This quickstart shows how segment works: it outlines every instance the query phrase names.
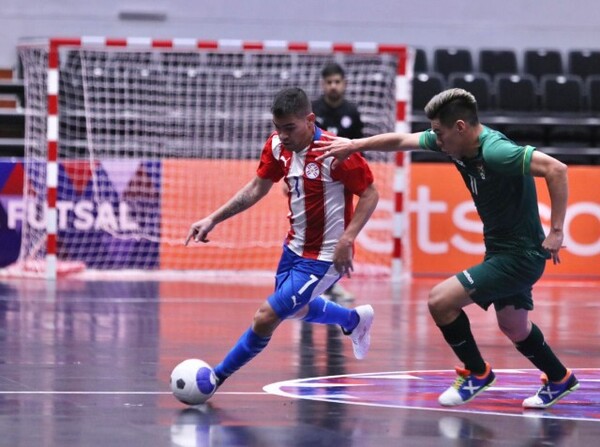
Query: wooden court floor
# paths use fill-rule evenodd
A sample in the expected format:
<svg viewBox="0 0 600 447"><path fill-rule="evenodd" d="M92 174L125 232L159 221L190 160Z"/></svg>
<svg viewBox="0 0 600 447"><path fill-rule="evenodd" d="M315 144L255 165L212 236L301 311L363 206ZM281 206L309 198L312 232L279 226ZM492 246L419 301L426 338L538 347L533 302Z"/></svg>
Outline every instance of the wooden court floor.
<svg viewBox="0 0 600 447"><path fill-rule="evenodd" d="M0 281L0 446L343 446L597 446L600 438L600 287L598 283L543 282L536 288L533 319L542 329L552 347L580 379L581 388L547 411L522 410L521 402L539 387L539 375L496 328L494 314L474 307L466 309L483 354L497 372L497 384L473 401L456 409L441 409L435 399L453 380L456 360L428 315L426 301L431 279L396 285L385 278L344 280L344 286L355 295L355 304L371 303L376 310L371 351L363 362L354 359L349 341L337 329L289 321L281 325L266 350L226 382L205 407L186 408L170 395L168 380L172 367L185 358L197 357L216 365L249 324L256 308L271 291L271 281L231 279L205 281L90 281L66 278L53 285L41 280L4 280Z"/></svg>

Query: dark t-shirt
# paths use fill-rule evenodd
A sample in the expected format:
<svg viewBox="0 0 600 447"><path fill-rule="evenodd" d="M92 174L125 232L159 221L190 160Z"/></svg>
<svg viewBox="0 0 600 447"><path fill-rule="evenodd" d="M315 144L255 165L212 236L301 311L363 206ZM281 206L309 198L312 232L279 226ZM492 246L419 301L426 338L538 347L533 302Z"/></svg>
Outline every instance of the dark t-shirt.
<svg viewBox="0 0 600 447"><path fill-rule="evenodd" d="M534 179L530 173L530 165L532 154L535 148L530 146L519 146L497 131L485 127L479 137L480 147L478 155L471 159L452 159L470 192L484 227L484 238L487 252L520 250L533 251L547 255L540 245L545 237L540 220ZM422 133L419 144L421 148L440 151L436 143L436 134L429 130Z"/></svg>
<svg viewBox="0 0 600 447"><path fill-rule="evenodd" d="M349 138L361 138L363 135L363 126L358 109L354 104L344 99L342 103L338 108L333 108L325 102L322 96L312 103L313 111L315 113L317 125L321 128L330 132L338 136Z"/></svg>

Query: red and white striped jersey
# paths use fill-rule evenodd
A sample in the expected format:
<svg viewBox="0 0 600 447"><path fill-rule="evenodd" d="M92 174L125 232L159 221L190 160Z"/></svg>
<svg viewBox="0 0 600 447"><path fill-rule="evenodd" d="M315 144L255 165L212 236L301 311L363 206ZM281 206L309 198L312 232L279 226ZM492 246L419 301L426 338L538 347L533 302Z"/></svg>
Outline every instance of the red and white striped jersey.
<svg viewBox="0 0 600 447"><path fill-rule="evenodd" d="M288 199L290 228L285 243L295 254L307 258L332 262L335 246L353 216L353 195L360 195L373 181L373 175L364 157L360 154L352 154L349 158L332 169L333 157L318 162L314 160L323 152L312 151L315 146L311 145L300 152L296 153L285 148L275 131L265 143L257 172L259 177L277 182L283 178L288 187ZM325 132L316 127L314 140L319 140Z"/></svg>

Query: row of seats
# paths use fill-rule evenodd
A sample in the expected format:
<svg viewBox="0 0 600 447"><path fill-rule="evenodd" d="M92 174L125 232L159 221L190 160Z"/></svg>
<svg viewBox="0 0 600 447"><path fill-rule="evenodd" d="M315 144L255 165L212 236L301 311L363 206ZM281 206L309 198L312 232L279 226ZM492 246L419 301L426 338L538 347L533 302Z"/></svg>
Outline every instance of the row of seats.
<svg viewBox="0 0 600 447"><path fill-rule="evenodd" d="M519 112L530 113L540 113L544 115L562 115L567 114L596 115L600 114L600 75L593 75L584 80L580 76L551 74L543 75L538 79L530 74L498 74L492 79L488 74L480 72L459 72L449 74L447 78L436 72L414 74L412 103L415 113L421 113L425 105L434 95L447 88L462 88L475 94L480 112L509 113Z"/></svg>
<svg viewBox="0 0 600 447"><path fill-rule="evenodd" d="M519 53L512 49L481 49L475 52L465 48L448 48L435 48L431 55L421 48L416 50L415 64L414 69L416 73L437 72L447 79L452 73L469 72L482 72L493 78L500 73L521 74L528 74L539 80L545 75L573 75L578 76L585 80L588 76L600 75L600 50L568 50L565 57L559 49L527 49Z"/></svg>
<svg viewBox="0 0 600 447"><path fill-rule="evenodd" d="M600 157L596 148L600 147L600 50L572 50L564 53L551 49L529 49L519 52L509 49L484 49L472 51L464 48L437 48L429 54L421 48L416 51L412 95L413 119L412 130L417 131L426 129L430 125L423 112L425 105L436 94L448 88L462 88L474 94L484 122L501 131L516 141L541 147L569 148L568 155L575 157L575 162L589 162L591 156L598 164Z"/></svg>
<svg viewBox="0 0 600 447"><path fill-rule="evenodd" d="M490 123L484 120L485 124L501 132L516 142L523 145L527 144L537 147L565 149L556 153L560 159L567 161L564 157L569 154L583 160L582 164L600 164L600 153L598 149L600 145L600 128L596 126L556 124L552 125L512 123L508 124ZM425 130L430 127L428 122L422 121L412 122L412 131L416 132Z"/></svg>
<svg viewBox="0 0 600 447"><path fill-rule="evenodd" d="M12 68L0 68L0 157L7 156L21 156L23 152L24 122L24 116L22 112L22 107L24 103L24 89L22 80L15 79Z"/></svg>
<svg viewBox="0 0 600 447"><path fill-rule="evenodd" d="M419 130L428 123L423 114L423 108L432 96L446 88L459 87L471 91L477 97L480 110L485 117L485 122L504 131L516 140L544 146L567 146L572 145L600 147L600 51L584 51L574 50L563 53L557 50L526 50L520 53L513 50L497 49L487 49L476 51L452 48L439 48L429 54L421 49L417 50L413 83L413 109L414 115L413 130ZM22 138L24 126L22 113L10 114L3 116L1 128L3 138ZM23 83L17 80L5 87L16 90L9 92L17 97L17 103L23 105ZM549 115L554 117L552 122L544 121ZM584 118L580 122L574 123L574 118ZM493 121L497 115L501 115L501 120ZM177 63L185 62L177 56Z"/></svg>

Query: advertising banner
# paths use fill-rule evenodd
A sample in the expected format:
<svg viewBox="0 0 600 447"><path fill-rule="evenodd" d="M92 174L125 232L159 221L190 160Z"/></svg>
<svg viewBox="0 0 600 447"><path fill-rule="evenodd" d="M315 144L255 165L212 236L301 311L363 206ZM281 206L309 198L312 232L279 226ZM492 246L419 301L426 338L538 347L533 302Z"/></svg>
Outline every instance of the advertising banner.
<svg viewBox="0 0 600 447"><path fill-rule="evenodd" d="M413 275L417 276L436 275L451 275L481 261L484 253L482 226L469 193L455 167L451 164L415 163L411 167L410 198L410 253ZM584 278L600 278L600 190L597 186L600 175L598 167L572 166L568 169L569 179L569 199L564 230L564 249L560 251L561 264L557 265L548 262L545 277ZM543 228L547 234L550 220L550 201L544 179L536 178L536 185Z"/></svg>
<svg viewBox="0 0 600 447"><path fill-rule="evenodd" d="M0 267L8 265L16 261L19 255L21 236L21 226L20 222L14 222L14 216L9 215L12 202L22 204L23 184L24 174L23 163L8 160L4 161L0 160Z"/></svg>
<svg viewBox="0 0 600 447"><path fill-rule="evenodd" d="M130 234L139 234L142 228L147 235L159 235L160 189L160 163L135 160L112 160L92 163L88 161L64 161L59 163L59 179L57 203L57 254L59 260L83 261L88 268L100 267L105 269L126 268L154 268L158 266L158 236L154 242L151 238L129 237ZM24 167L23 162L0 161L0 240L2 248L0 256L0 266L5 266L15 261L19 254L23 223L26 219L32 234L37 233L42 238L39 243L31 242L43 249L46 220L45 198L33 199L26 206L23 200ZM30 167L30 173L39 173L38 177L43 178L45 163ZM45 186L32 187L31 197L35 197ZM148 194L149 184L154 185L155 194ZM139 185L144 185L142 194Z"/></svg>
<svg viewBox="0 0 600 447"><path fill-rule="evenodd" d="M59 255L83 261L91 268L95 266L104 268L223 269L274 270L281 251L281 245L288 229L286 201L279 184L256 206L220 225L209 244L199 244L192 248L182 246L191 223L213 211L216 205L224 203L252 177L257 163L251 160L167 160L160 162L120 160L94 163L68 161L60 163L60 186L57 206ZM482 226L466 187L453 165L442 163L412 163L408 196L409 229L404 241L406 264L415 276L440 276L451 275L481 261L483 255ZM547 264L546 277L583 279L600 277L600 189L596 187L600 174L597 167L571 166L569 170L569 201L564 231L565 236L560 265ZM389 180L393 175L394 166L384 163L371 163L380 193L378 208L356 241L355 274L389 274L392 254L393 194ZM23 220L27 219L33 229L44 229L44 212L25 210L22 199L24 168L21 162L8 160L0 162L0 267L14 262L18 258ZM547 232L550 218L550 203L544 179L536 179L542 223ZM99 203L92 201L93 191L92 172L103 184L103 200ZM137 231L143 226L144 233L155 237L123 237L124 233ZM182 199L181 183L188 186L189 195ZM154 185L154 194L148 194L148 184ZM145 184L143 196L138 192L140 184Z"/></svg>
<svg viewBox="0 0 600 447"><path fill-rule="evenodd" d="M182 245L190 226L193 222L207 215L226 202L256 174L257 160L168 159L160 161L125 160L81 161L63 161L59 163L59 181L57 206L58 250L59 259L83 261L88 268L113 269L130 268L182 270L242 270L275 271L284 240L289 228L287 202L280 182L273 187L270 193L251 209L220 224L210 236L211 243ZM26 207L22 196L24 177L24 163L7 160L0 163L0 267L13 263L19 255L23 220L27 220L30 228L40 239L38 245L44 250L45 201L43 197ZM393 178L393 166L385 163L371 163L377 181L381 198L378 208L356 241L355 270L357 274L389 274L391 254L392 192L381 180ZM39 179L44 179L44 163L31 169Z"/></svg>

